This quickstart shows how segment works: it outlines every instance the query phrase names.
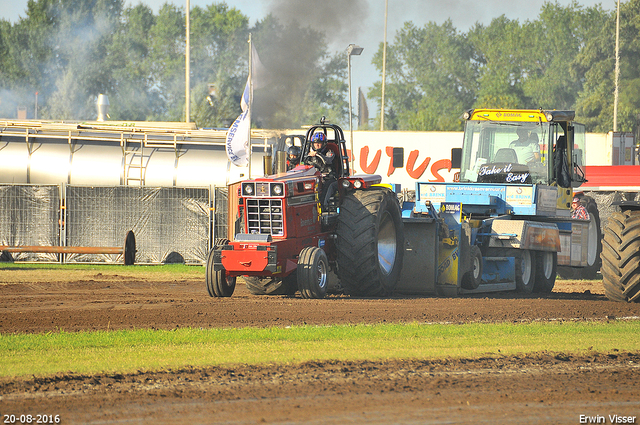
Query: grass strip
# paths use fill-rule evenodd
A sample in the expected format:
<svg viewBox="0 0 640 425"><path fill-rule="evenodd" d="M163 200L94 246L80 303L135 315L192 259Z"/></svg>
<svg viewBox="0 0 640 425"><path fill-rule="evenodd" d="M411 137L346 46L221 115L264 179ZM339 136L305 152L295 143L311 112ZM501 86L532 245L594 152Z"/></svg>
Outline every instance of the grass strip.
<svg viewBox="0 0 640 425"><path fill-rule="evenodd" d="M61 332L42 334L12 334L0 335L0 377L11 377L31 375L43 376L61 373L93 374L98 373L124 373L174 368L242 364L296 363L315 360L356 360L463 358L543 352L560 352L570 354L583 354L591 350L603 353L615 351L640 351L640 339L631 337L640 333L640 321L613 321L609 322L541 322L521 324L388 324L366 325L310 326L274 328L143 330L104 331L71 333Z"/></svg>

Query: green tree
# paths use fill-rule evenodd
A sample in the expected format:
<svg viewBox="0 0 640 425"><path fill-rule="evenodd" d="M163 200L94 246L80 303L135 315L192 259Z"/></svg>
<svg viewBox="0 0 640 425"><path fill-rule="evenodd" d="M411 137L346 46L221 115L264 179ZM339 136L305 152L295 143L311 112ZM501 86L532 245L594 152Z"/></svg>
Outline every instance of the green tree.
<svg viewBox="0 0 640 425"><path fill-rule="evenodd" d="M477 54L479 69L477 98L475 102L475 107L482 108L523 108L530 107L531 99L524 94L524 82L526 75L523 65L523 56L528 49L528 40L522 27L517 20L510 20L503 15L492 20L489 26L476 25L468 34L468 39Z"/></svg>
<svg viewBox="0 0 640 425"><path fill-rule="evenodd" d="M109 113L112 120L146 120L160 113L157 94L151 90L152 84L152 79L149 56L150 30L155 23L155 17L149 7L140 4L134 7L127 8L123 13L122 21L113 37L112 43L108 46L106 66L111 69L111 85L105 89L105 93L110 96L110 104Z"/></svg>
<svg viewBox="0 0 640 425"><path fill-rule="evenodd" d="M158 98L158 105L157 112L150 118L154 120L175 121L184 121L185 115L185 50L186 46L185 29L185 17L182 11L176 6L165 3L159 11L154 24L150 29L149 58L152 93L157 94Z"/></svg>
<svg viewBox="0 0 640 425"><path fill-rule="evenodd" d="M539 107L552 109L573 109L585 79L584 70L574 66L576 59L585 44L599 36L601 30L609 17L608 13L603 11L600 5L589 8L584 8L574 1L565 8L557 3L546 2L542 7L538 20L523 26L527 46L522 61L526 76L523 86L525 96L531 100L530 107Z"/></svg>
<svg viewBox="0 0 640 425"><path fill-rule="evenodd" d="M420 29L408 21L395 37L394 44L387 47L387 82L385 88L385 106L395 113L385 116L385 127L389 129L418 130L460 130L459 116L461 111L472 106L475 97L477 70L475 53L463 34L458 33L449 20L441 25L429 23ZM382 45L374 57L373 62L381 71L382 65ZM381 84L376 84L369 94L372 98L381 99Z"/></svg>
<svg viewBox="0 0 640 425"><path fill-rule="evenodd" d="M229 125L229 121L236 118L241 94L246 82L246 61L248 57L248 18L235 9L223 3L210 5L205 10L197 7L191 11L191 78L193 82L191 98L192 119L203 127L220 127Z"/></svg>
<svg viewBox="0 0 640 425"><path fill-rule="evenodd" d="M616 15L614 11L609 16L600 33L588 42L576 61L576 68L585 74L584 88L577 101L577 113L583 122L587 123L589 131L606 132L613 130L613 109L614 99ZM640 0L632 0L620 4L620 75L618 113L618 131L633 131L637 129L637 115L640 108L640 100L637 96L640 90Z"/></svg>

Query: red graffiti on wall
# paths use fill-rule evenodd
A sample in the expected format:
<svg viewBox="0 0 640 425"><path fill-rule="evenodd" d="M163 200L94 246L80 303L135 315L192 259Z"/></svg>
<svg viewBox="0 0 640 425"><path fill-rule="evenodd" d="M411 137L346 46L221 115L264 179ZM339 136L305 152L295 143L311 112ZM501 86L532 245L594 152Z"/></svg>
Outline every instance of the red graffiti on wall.
<svg viewBox="0 0 640 425"><path fill-rule="evenodd" d="M367 165L368 156L369 152L369 146L365 146L361 148L360 161L360 167L364 173L369 174L374 174L378 167L380 161L381 155L381 150L377 150L377 151L370 165Z"/></svg>
<svg viewBox="0 0 640 425"><path fill-rule="evenodd" d="M395 168L393 165L393 147L387 146L385 150L386 150L386 154L390 157L389 165L387 175L388 177L392 175L395 170Z"/></svg>
<svg viewBox="0 0 640 425"><path fill-rule="evenodd" d="M445 182L444 178L438 172L446 168L450 172L452 168L452 162L448 159L441 159L434 162L431 168L431 171L435 179L430 179L429 182Z"/></svg>
<svg viewBox="0 0 640 425"><path fill-rule="evenodd" d="M419 150L412 150L409 154L406 164L406 172L413 180L419 180L423 175L431 162L431 157L426 157L420 164L416 166L419 154ZM380 164L382 153L382 149L377 149L370 163L368 163L368 158L370 151L369 146L363 146L360 150L359 164L362 171L367 174L375 174ZM446 182L440 173L444 169L450 172L452 168L451 159L441 159L436 161L431 165L430 170L434 178L427 181L431 182ZM393 146L385 146L385 152L389 159L389 163L387 173L388 178L394 173L396 169L393 165Z"/></svg>
<svg viewBox="0 0 640 425"><path fill-rule="evenodd" d="M416 180L420 178L423 174L430 162L431 158L427 157L416 169L415 164L417 160L419 152L418 150L412 150L409 155L406 166L407 172L409 176Z"/></svg>

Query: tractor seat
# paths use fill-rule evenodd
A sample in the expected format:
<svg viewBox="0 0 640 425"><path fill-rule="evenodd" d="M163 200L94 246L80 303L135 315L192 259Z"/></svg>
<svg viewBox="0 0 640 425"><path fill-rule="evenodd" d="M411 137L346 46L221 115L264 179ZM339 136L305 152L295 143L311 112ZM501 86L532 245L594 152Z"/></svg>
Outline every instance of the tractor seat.
<svg viewBox="0 0 640 425"><path fill-rule="evenodd" d="M497 151L495 156L493 162L498 163L518 163L517 155L515 150L511 148L502 148Z"/></svg>

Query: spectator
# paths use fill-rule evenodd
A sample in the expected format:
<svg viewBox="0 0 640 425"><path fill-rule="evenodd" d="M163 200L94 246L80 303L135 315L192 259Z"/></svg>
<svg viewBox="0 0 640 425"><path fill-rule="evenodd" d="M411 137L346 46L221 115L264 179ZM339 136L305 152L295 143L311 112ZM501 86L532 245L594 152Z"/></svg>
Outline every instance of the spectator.
<svg viewBox="0 0 640 425"><path fill-rule="evenodd" d="M578 197L574 197L572 203L572 219L590 220L590 216L587 210Z"/></svg>

